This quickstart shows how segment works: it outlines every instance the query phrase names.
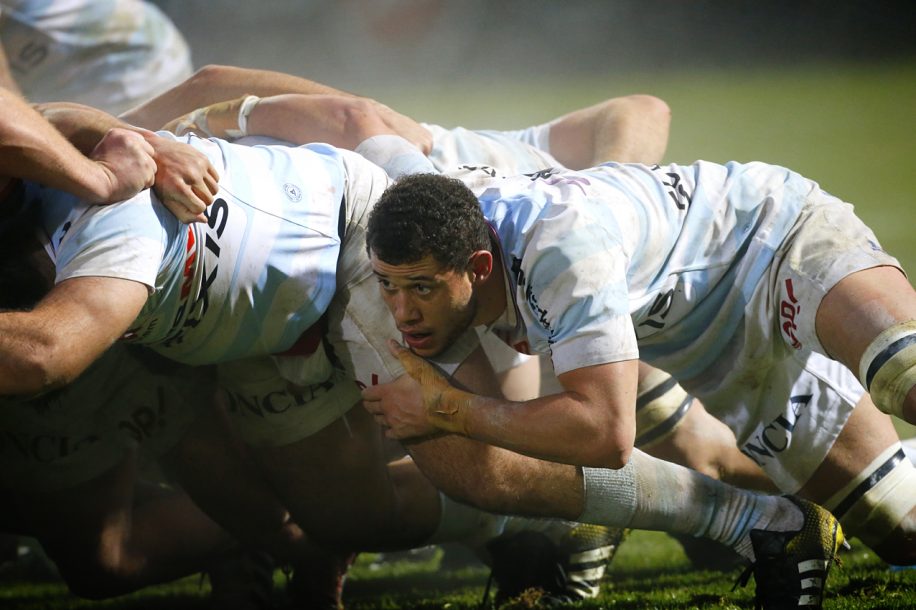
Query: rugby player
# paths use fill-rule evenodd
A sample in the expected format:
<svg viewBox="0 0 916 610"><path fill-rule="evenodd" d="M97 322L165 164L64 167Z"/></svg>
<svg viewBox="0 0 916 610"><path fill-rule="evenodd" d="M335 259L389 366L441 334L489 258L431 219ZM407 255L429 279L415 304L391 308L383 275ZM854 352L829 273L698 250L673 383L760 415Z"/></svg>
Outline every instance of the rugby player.
<svg viewBox="0 0 916 610"><path fill-rule="evenodd" d="M744 445L782 428L781 446L759 448L766 470L780 486L798 489L814 476L845 425L871 456L869 470L894 471L879 491L882 510L865 512L883 555L912 562L912 497L912 465L905 459L889 421L860 400L865 392L848 368L856 369L884 411L913 421L913 319L916 297L897 264L846 206L790 170L761 164L719 166L702 162L690 167L610 164L580 173L553 171L515 178L500 178L490 169L470 168L461 175L474 192L459 181L430 175L405 177L382 198L374 210L367 239L382 292L409 347L420 356L436 356L472 324L491 325L551 355L565 391L522 404L486 399L449 388L431 369L423 368L424 386L403 379L364 391L365 402L396 438L410 438L445 429L536 456L587 466L610 462L622 467L617 476L639 478L643 456L632 449L635 355L668 371L733 428ZM861 479L840 490L853 504L861 499ZM396 352L413 367L423 362L401 347ZM433 170L421 155L414 154L415 169ZM846 366L825 357L834 353ZM397 161L405 169L407 151Z"/></svg>

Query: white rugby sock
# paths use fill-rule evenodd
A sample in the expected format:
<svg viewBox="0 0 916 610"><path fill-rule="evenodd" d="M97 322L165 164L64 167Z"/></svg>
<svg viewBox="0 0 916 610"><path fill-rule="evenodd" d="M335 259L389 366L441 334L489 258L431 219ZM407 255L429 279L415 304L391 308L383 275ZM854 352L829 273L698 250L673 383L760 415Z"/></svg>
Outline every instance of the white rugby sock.
<svg viewBox="0 0 916 610"><path fill-rule="evenodd" d="M773 531L791 531L800 529L803 524L802 512L790 501L781 497L763 495L735 488L678 465L656 459L638 450L634 450L630 463L618 470L583 468L585 483L585 508L578 521L617 527L654 530L705 537L721 542L752 561L754 556L749 537L750 529L767 529Z"/></svg>

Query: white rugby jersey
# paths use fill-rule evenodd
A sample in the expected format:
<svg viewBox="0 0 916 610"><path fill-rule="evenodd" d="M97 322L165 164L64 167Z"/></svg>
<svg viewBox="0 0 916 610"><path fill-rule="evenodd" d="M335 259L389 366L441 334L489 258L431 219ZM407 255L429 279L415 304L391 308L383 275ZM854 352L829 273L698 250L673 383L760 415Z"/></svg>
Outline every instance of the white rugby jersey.
<svg viewBox="0 0 916 610"><path fill-rule="evenodd" d="M28 197L43 199L44 225L57 269L57 282L79 276L105 276L134 280L149 286L150 297L124 340L146 344L174 360L190 364L212 363L285 351L324 314L335 291L337 261L340 248L341 204L350 183L358 175L377 173L387 185L383 171L352 153L319 144L295 148L286 146L244 146L190 136L179 138L162 133L166 137L185 140L208 156L220 175L219 193L207 212L209 222L186 225L175 219L149 190L125 202L109 206L86 206L70 196L29 184Z"/></svg>
<svg viewBox="0 0 916 610"><path fill-rule="evenodd" d="M500 245L512 306L493 328L515 347L550 354L557 373L602 363L641 358L684 380L706 370L732 341L740 340L746 305L808 197L819 185L785 168L759 163L721 165L700 161L688 166L651 166L610 163L585 171L550 169L515 177L502 177L498 170L484 166L467 166L447 174L463 180L476 195ZM361 144L359 149L394 175L436 171L428 160L397 137L379 136Z"/></svg>
<svg viewBox="0 0 916 610"><path fill-rule="evenodd" d="M15 80L32 102L69 101L83 103L117 114L160 93L190 76L192 69L189 46L175 26L155 5L139 0L0 0L0 38Z"/></svg>
<svg viewBox="0 0 916 610"><path fill-rule="evenodd" d="M690 378L710 365L743 325L744 307L794 222L806 198L818 185L784 168L758 163L720 165L701 161L689 166L646 166L634 164L608 164L584 172L547 170L527 176L504 178L487 168L476 168L453 174L471 186L498 238L520 321L513 330L505 327L513 321L512 312L500 322L514 344L525 340L533 351L551 353L557 373L592 365L640 357L658 364L677 377Z"/></svg>

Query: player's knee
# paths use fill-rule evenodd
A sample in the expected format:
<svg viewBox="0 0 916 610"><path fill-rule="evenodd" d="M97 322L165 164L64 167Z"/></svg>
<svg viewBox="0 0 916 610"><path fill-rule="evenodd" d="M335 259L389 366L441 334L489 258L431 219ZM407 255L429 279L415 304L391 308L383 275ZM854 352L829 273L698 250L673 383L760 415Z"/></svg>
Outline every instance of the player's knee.
<svg viewBox="0 0 916 610"><path fill-rule="evenodd" d="M864 351L859 364L859 379L869 392L875 404L886 413L900 417L912 423L916 423L916 320L894 325L878 335Z"/></svg>
<svg viewBox="0 0 916 610"><path fill-rule="evenodd" d="M899 443L895 443L881 454L856 477L826 502L825 506L830 509L841 522L847 534L858 538L872 549L884 560L895 564L908 565L916 563L916 469Z"/></svg>

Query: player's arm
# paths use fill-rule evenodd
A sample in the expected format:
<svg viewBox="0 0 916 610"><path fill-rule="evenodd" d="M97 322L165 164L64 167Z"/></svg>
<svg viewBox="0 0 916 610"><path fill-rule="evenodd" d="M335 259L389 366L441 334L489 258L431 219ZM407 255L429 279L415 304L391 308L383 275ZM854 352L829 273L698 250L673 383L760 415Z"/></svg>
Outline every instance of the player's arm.
<svg viewBox="0 0 916 610"><path fill-rule="evenodd" d="M101 277L80 277L66 280L57 285L30 312L0 312L0 395L32 395L44 392L70 383L128 329L147 299L148 290L144 284L129 280Z"/></svg>
<svg viewBox="0 0 916 610"><path fill-rule="evenodd" d="M89 156L84 155L24 100L10 91L0 88L0 107L4 108L0 121L0 164L4 176L27 179L70 192L90 202L107 202L131 195L151 184L156 168L152 149L144 139L135 134L121 130L105 133L99 140L98 149L93 149Z"/></svg>
<svg viewBox="0 0 916 610"><path fill-rule="evenodd" d="M183 82L152 99L120 115L124 121L149 129L158 129L176 117L190 112L196 109L249 94L264 97L286 93L352 95L343 91L303 78L275 71L216 65L209 65L200 69Z"/></svg>
<svg viewBox="0 0 916 610"><path fill-rule="evenodd" d="M351 98L372 105L375 111L381 115L389 127L422 150L427 155L432 145L431 134L412 119L394 111L378 101L356 95L303 78L275 71L241 68L230 66L211 65L200 69L187 80L147 102L121 115L126 122L150 129L159 129L176 118L206 107L250 95L262 98L286 94L327 95ZM249 131L253 135L270 135ZM310 139L303 142L325 140ZM283 139L290 140L288 133Z"/></svg>
<svg viewBox="0 0 916 610"><path fill-rule="evenodd" d="M203 212L212 201L218 189L218 174L205 155L186 144L161 137L150 131L132 126L104 112L84 105L72 103L51 103L36 106L42 115L62 134L81 151L106 163L117 151L106 152L103 146L112 131L128 130L142 137L150 148L155 165L154 189L162 202L183 222L204 221ZM107 201L116 201L128 198L137 192L126 188Z"/></svg>
<svg viewBox="0 0 916 610"><path fill-rule="evenodd" d="M570 371L558 376L564 391L549 396L518 402L480 396L454 387L429 363L400 346L393 345L393 350L409 373L389 384L370 387L362 392L366 407L387 429L388 437L403 439L426 435L436 431L459 433L481 441L545 460L587 466L618 468L626 464L633 446L635 431L634 409L637 377L637 360L596 365Z"/></svg>
<svg viewBox="0 0 916 610"><path fill-rule="evenodd" d="M265 98L245 96L205 107L171 121L163 129L180 134L192 132L203 137L234 139L249 135L264 136L281 139L296 144L322 142L357 152L382 167L393 179L408 173L435 172L435 168L416 142L412 143L399 134L398 130L378 108L376 104L362 98L318 94L314 95L284 94Z"/></svg>

